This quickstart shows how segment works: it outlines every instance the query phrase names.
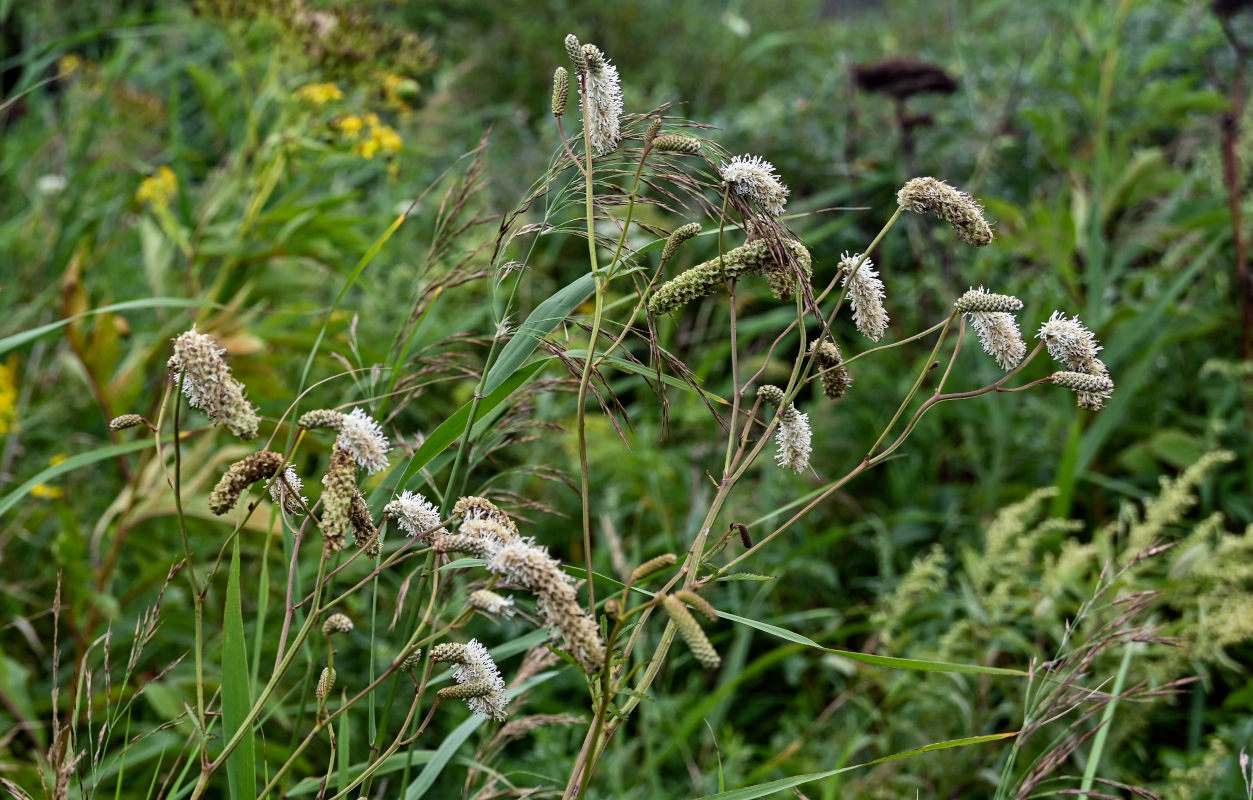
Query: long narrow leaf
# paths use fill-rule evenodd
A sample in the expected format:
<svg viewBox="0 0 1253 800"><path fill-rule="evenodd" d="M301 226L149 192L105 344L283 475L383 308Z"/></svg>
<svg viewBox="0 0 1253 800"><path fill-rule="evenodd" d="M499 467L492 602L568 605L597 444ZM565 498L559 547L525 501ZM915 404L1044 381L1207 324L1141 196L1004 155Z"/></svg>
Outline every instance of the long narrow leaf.
<svg viewBox="0 0 1253 800"><path fill-rule="evenodd" d="M242 614L240 582L240 544L237 536L234 542L224 609L222 657L222 717L224 738L229 741L245 722L252 703ZM254 737L251 727L227 758L226 762L231 800L247 800L256 796L255 752Z"/></svg>
<svg viewBox="0 0 1253 800"><path fill-rule="evenodd" d="M541 338L548 335L560 322L564 320L584 301L594 288L593 276L589 273L575 280L537 306L502 349L499 357L487 375L484 386L484 392L490 394L514 374L537 348Z"/></svg>

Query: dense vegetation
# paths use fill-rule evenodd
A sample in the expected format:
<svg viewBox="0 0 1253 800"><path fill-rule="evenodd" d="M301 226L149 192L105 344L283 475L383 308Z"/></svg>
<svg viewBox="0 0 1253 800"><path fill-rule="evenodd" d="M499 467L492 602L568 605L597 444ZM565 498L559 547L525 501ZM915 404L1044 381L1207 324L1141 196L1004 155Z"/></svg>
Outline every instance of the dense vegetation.
<svg viewBox="0 0 1253 800"><path fill-rule="evenodd" d="M337 5L303 0L165 2L2 3L0 235L0 785L15 796L534 796L705 797L1036 797L1067 791L1098 797L1223 798L1253 796L1241 754L1253 744L1253 496L1249 495L1253 306L1244 224L1253 146L1247 99L1253 11L1236 2L944 1L550 4L520 12L512 2ZM1093 331L1116 388L1097 412L1051 381L1051 348L1007 365L980 351L977 322L952 304L973 286L1014 297L1027 351L1056 309ZM398 527L401 491L421 492L450 531L512 523L561 563L593 632L548 583L538 589L491 550L463 551ZM244 441L180 398L193 371L171 341L193 328L213 340L260 415L258 439ZM348 468L364 502L342 521L362 546L330 547L343 417L327 417L338 437L300 415L361 408L391 443L386 470ZM434 646L482 641L514 691L503 723L466 710ZM898 191L916 176L936 176L977 198L994 229L992 244L975 248L940 219L898 210ZM603 147L584 132L577 86L603 69L567 57L566 34L599 47L622 78L621 141ZM222 474L263 447L305 479L304 495L280 504L257 483L229 513L217 514ZM851 312L841 277L873 265L886 288L887 332L873 342ZM782 214L723 179L739 153L767 159L790 191ZM746 271L670 308L649 303L691 266L725 271L729 259ZM854 383L830 400L807 349L814 339L837 342ZM773 450L802 412L813 431L807 466ZM573 84L560 125L551 112L557 66ZM764 270L732 254L747 241L767 242ZM464 496L488 497L507 517L458 506ZM320 630L328 612L346 614L351 631ZM510 595L515 606L487 608L481 588ZM633 579L639 565L667 553L676 561ZM756 391L781 386L778 414ZM655 134L685 137L671 149L653 148ZM670 234L691 222L701 231L683 243ZM718 610L695 623L683 606Z"/></svg>

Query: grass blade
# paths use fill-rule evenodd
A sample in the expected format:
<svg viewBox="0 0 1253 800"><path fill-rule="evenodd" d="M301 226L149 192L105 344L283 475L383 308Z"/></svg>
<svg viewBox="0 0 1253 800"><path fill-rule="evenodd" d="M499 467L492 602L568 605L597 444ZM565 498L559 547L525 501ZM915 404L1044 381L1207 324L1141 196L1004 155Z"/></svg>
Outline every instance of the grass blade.
<svg viewBox="0 0 1253 800"><path fill-rule="evenodd" d="M242 615L240 581L240 544L237 536L234 542L226 595L223 629L222 664L222 715L224 739L229 741L239 729L247 716L252 704ZM226 767L232 800L245 800L256 796L255 753L254 738L251 729L227 758Z"/></svg>

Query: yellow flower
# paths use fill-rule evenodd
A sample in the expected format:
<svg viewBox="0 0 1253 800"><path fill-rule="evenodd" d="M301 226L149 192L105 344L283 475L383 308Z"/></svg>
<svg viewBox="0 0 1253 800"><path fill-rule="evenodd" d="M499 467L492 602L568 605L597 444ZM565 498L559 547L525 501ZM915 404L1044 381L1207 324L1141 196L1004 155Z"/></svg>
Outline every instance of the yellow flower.
<svg viewBox="0 0 1253 800"><path fill-rule="evenodd" d="M74 53L69 53L60 57L57 62L58 72L58 77L64 79L69 77L83 65L83 61L82 57Z"/></svg>
<svg viewBox="0 0 1253 800"><path fill-rule="evenodd" d="M135 196L135 200L142 205L148 205L156 209L167 209L178 190L178 184L176 174L167 166L161 166L155 175L145 178L137 190Z"/></svg>
<svg viewBox="0 0 1253 800"><path fill-rule="evenodd" d="M371 115L375 121L371 124L369 138L360 142L354 149L362 158L371 159L381 152L386 155L394 154L402 148L403 143L401 137L391 126L378 124L377 117Z"/></svg>
<svg viewBox="0 0 1253 800"><path fill-rule="evenodd" d="M346 115L338 120L336 124L339 129L345 138L352 140L357 139L365 124L360 116L354 115Z"/></svg>
<svg viewBox="0 0 1253 800"><path fill-rule="evenodd" d="M379 148L379 144L373 137L359 142L354 149L357 154L366 159L372 159L377 153Z"/></svg>
<svg viewBox="0 0 1253 800"><path fill-rule="evenodd" d="M30 494L35 497L45 499L54 500L62 498L64 492L61 488L41 483L31 487Z"/></svg>
<svg viewBox="0 0 1253 800"><path fill-rule="evenodd" d="M8 364L0 364L0 434L6 434L16 428L18 393L16 383L17 363L15 357L10 357Z"/></svg>
<svg viewBox="0 0 1253 800"><path fill-rule="evenodd" d="M296 99L321 108L328 103L342 99L343 94L335 83L323 83L321 84L308 84L297 89L293 95Z"/></svg>
<svg viewBox="0 0 1253 800"><path fill-rule="evenodd" d="M388 104L404 112L411 111L410 101L414 100L420 93L420 87L416 81L394 73L384 73L380 79L380 86Z"/></svg>

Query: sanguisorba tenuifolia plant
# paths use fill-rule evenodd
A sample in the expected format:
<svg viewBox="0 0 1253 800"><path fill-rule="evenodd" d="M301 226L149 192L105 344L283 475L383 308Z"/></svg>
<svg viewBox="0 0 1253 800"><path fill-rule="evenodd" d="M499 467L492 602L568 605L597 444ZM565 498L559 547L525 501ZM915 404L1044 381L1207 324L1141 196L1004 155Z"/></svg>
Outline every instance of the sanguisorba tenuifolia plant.
<svg viewBox="0 0 1253 800"><path fill-rule="evenodd" d="M465 454L479 401L492 388L487 376L514 337L544 335L558 323L522 331L499 323L456 454L440 477L410 467L372 411L375 399L304 412L288 427L289 408L269 433L210 333L193 328L174 340L166 402L156 425L158 448L173 447L171 482L181 512L179 392L214 423L242 439L288 435L288 448L263 447L232 464L211 492L209 511L233 521L234 533L213 565L198 563L184 524L186 568L196 606L194 709L200 758L193 798L215 793L218 773L230 772L233 789L280 792L290 779L319 778L324 791L336 766L337 720L363 711L367 697L404 718L396 731L349 755L352 769L334 797L364 795L387 758L415 743L435 751L423 738L443 701L460 701L487 722L507 721L518 686L506 682L490 641L462 635L475 613L503 620L520 614L545 630L549 648L586 679L587 732L566 766L565 797L583 796L594 783L600 758L667 664L678 638L702 669L717 670L722 659L704 631L718 620L718 585L840 488L896 453L924 414L943 402L1055 385L1075 392L1080 408L1098 410L1114 388L1094 337L1078 319L1056 312L1041 325L1030 353L1019 328L1020 299L976 287L955 299L947 316L926 329L887 344L891 275L878 272L870 257L904 211L936 216L972 247L989 246L994 234L976 200L940 180L925 176L905 183L882 230L865 248L830 265L815 264L801 238L784 223L789 190L772 164L757 154L730 157L692 128L660 115L626 115L617 69L598 47L565 37L569 65L556 68L551 108L560 142L554 168L502 230L494 258L500 285L515 266L502 261L532 200L568 179L581 201L589 289L560 312L567 318L590 293L590 317L577 320L588 336L585 351L563 353L572 376L583 564L569 566L527 532L504 502L464 493ZM588 461L588 397L601 370L631 343L645 342L656 357L662 316L681 317L694 302L726 303L734 391L709 431L726 430L718 464L706 465L717 486L695 529L675 532L687 552L655 554L621 583L596 578L597 554L605 549L592 525L596 480ZM206 652L204 601L216 571L247 519L261 505L263 488L290 533L291 551L273 669L257 686L237 687L217 656ZM816 383L826 401L857 402L855 361L925 338L935 338L931 353L887 423L856 464L830 464L810 428L807 385ZM334 659L355 625L343 611L380 576L415 557L426 559L405 589L417 621L413 628L370 632L393 656L366 679L337 672ZM771 445L778 469L836 476L789 518L764 535L719 520L730 498L754 471ZM283 760L262 776L250 765L255 735L299 677L293 666L310 648L321 655L306 675L317 712ZM763 349L739 342L736 294L759 280L796 315ZM644 249L635 244L634 211L659 184L669 193L660 208L694 210L703 220L673 219L673 233ZM959 362L968 329L1005 374L988 385L963 387ZM791 364L787 380L768 385L742 367L749 357ZM1061 367L1055 374L1024 382L1015 380L1045 348ZM309 763L302 755L317 741L331 748L326 769L320 775L291 775ZM319 482L300 478L292 464L315 448L327 465ZM675 275L668 269L680 247L703 249L704 261ZM842 314L875 346L857 352L843 336ZM392 496L375 517L364 481ZM578 94L576 136L566 134L571 88ZM314 585L296 591L298 569L317 564ZM986 671L975 666L929 663L926 668ZM405 484L424 479L434 502ZM116 420L118 430L143 422L129 414ZM1013 736L1013 732L964 740L963 744ZM654 370L673 369L674 362L658 357ZM540 668L528 660L523 677L534 677ZM608 303L611 291L629 301ZM160 436L174 428L172 445Z"/></svg>

